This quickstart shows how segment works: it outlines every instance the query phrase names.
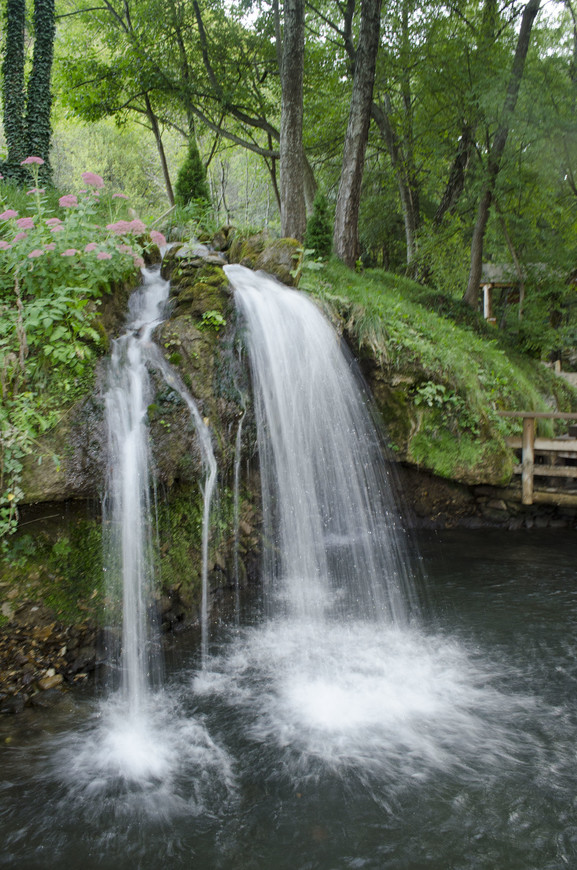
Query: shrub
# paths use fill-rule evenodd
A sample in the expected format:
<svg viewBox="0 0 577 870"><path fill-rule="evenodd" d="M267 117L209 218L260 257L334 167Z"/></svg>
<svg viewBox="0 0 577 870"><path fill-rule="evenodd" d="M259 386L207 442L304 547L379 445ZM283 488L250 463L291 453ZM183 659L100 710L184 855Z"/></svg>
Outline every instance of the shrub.
<svg viewBox="0 0 577 870"><path fill-rule="evenodd" d="M187 156L179 171L175 187L175 200L178 205L185 206L192 202L201 201L210 203L210 194L208 186L206 169L203 163L195 140L191 136Z"/></svg>
<svg viewBox="0 0 577 870"><path fill-rule="evenodd" d="M332 223L330 219L327 199L323 194L318 193L315 198L313 205L313 212L308 220L306 229L305 242L305 248L314 250L316 256L322 259L326 259L330 256L332 245Z"/></svg>

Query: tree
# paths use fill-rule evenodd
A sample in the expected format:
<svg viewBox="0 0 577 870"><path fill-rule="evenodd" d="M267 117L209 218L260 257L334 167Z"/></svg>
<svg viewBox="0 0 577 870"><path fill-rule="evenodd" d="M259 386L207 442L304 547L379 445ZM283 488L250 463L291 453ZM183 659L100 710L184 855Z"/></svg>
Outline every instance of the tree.
<svg viewBox="0 0 577 870"><path fill-rule="evenodd" d="M316 256L322 258L329 258L332 247L332 227L328 212L328 204L325 194L317 193L313 206L313 212L307 222L305 238L305 247L314 251Z"/></svg>
<svg viewBox="0 0 577 870"><path fill-rule="evenodd" d="M471 246L471 260L468 284L463 298L471 307L477 308L483 256L483 243L496 183L509 132L510 126L517 101L530 41L532 27L540 5L540 0L529 0L524 9L500 124L494 138L489 152L486 176L478 207Z"/></svg>
<svg viewBox="0 0 577 870"><path fill-rule="evenodd" d="M358 223L361 189L365 155L371 116L371 110L376 61L379 42L381 0L363 0L361 8L361 20L358 46L355 55L354 75L349 117L344 146L342 167L337 198L333 243L335 254L347 265L353 268L359 256Z"/></svg>
<svg viewBox="0 0 577 870"><path fill-rule="evenodd" d="M207 179L206 169L202 161L195 139L190 137L188 151L185 161L180 169L175 187L176 201L179 205L185 205L195 201L200 201L206 204L210 203L210 194Z"/></svg>
<svg viewBox="0 0 577 870"><path fill-rule="evenodd" d="M34 0L34 44L31 71L26 89L25 69L26 0L7 0L6 11L6 50L2 69L4 112L4 126L8 149L8 158L3 167L5 175L24 181L29 179L20 166L22 160L31 154L41 158L45 161L42 173L45 178L50 174L49 166L51 131L51 80L55 26L54 0Z"/></svg>
<svg viewBox="0 0 577 870"><path fill-rule="evenodd" d="M302 242L306 229L306 217L304 192L302 131L303 125L304 23L305 25L304 0L284 0L284 31L280 66L281 78L280 168L281 232L283 236L295 238Z"/></svg>

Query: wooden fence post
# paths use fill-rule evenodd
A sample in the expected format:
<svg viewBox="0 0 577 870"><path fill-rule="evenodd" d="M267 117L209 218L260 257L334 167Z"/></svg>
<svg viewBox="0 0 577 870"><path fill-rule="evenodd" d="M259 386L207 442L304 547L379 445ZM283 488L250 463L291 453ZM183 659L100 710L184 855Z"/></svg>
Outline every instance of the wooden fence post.
<svg viewBox="0 0 577 870"><path fill-rule="evenodd" d="M522 460L522 503L528 505L533 504L533 479L534 457L535 425L535 418L531 417L525 417L523 421Z"/></svg>

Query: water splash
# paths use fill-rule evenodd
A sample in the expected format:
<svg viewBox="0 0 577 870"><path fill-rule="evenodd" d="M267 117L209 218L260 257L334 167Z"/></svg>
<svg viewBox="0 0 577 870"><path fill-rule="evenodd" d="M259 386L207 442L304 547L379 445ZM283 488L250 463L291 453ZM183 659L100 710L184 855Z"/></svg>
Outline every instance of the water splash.
<svg viewBox="0 0 577 870"><path fill-rule="evenodd" d="M265 527L264 581L269 620L261 626L247 629L228 652L212 661L212 671L194 680L195 690L225 698L246 717L246 728L255 740L289 753L287 764L297 776L318 763L330 769L406 780L455 767L479 771L479 761L497 771L502 760L513 755L514 742L504 721L532 708L523 698L508 699L493 686L495 674L459 643L422 630L412 577L415 561L400 523L382 444L372 420L370 403L355 373L354 363L331 325L308 296L240 266L225 267L244 321L253 385Z"/></svg>

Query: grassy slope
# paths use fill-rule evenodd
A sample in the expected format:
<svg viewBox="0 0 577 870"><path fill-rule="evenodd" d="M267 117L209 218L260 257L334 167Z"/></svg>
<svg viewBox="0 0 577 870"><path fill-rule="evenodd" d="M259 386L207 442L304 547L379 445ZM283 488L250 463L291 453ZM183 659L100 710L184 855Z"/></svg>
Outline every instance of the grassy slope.
<svg viewBox="0 0 577 870"><path fill-rule="evenodd" d="M300 286L315 295L338 316L354 351L362 358L370 358L371 382L389 428L393 444L406 458L438 474L468 482L505 482L510 476L514 458L504 443L505 435L518 432L520 423L499 418L498 410L577 410L577 393L541 363L517 352L494 327L487 326L480 317L453 299L432 292L407 279L378 270L357 274L332 261L320 270L305 270ZM543 432L552 432L552 423L544 423Z"/></svg>

